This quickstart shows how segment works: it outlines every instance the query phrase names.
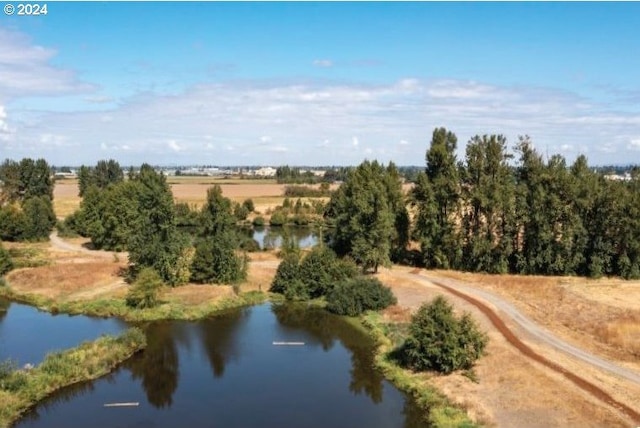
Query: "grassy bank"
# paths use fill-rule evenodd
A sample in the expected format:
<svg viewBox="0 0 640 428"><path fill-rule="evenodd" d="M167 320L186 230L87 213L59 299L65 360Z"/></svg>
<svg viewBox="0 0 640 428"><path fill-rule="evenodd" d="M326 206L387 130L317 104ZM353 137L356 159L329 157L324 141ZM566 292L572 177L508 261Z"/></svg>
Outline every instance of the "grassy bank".
<svg viewBox="0 0 640 428"><path fill-rule="evenodd" d="M6 363L0 363L0 420L0 427L7 427L29 408L55 391L69 385L98 378L109 373L112 369L135 353L146 346L146 339L144 334L139 328L131 328L117 337L109 336L104 336L92 342L85 342L78 347L65 351L48 354L40 365L32 369L14 370Z"/></svg>
<svg viewBox="0 0 640 428"><path fill-rule="evenodd" d="M362 317L362 322L379 345L375 360L376 367L381 370L386 378L390 380L395 386L413 396L419 406L426 412L429 423L436 427L477 427L477 424L471 421L464 409L457 407L449 401L447 397L430 384L426 375L412 372L397 365L389 358L389 354L395 347L401 336L394 328L394 324L385 324L379 313L369 312Z"/></svg>
<svg viewBox="0 0 640 428"><path fill-rule="evenodd" d="M37 307L38 309L54 313L81 314L102 317L118 317L128 321L182 320L197 320L227 309L261 303L266 300L266 293L251 291L232 297L227 297L197 304L187 304L175 301L167 302L162 302L154 308L142 309L137 309L127 306L124 299L112 298L59 302L45 297L32 294L24 294L13 291L10 286L0 287L0 296Z"/></svg>

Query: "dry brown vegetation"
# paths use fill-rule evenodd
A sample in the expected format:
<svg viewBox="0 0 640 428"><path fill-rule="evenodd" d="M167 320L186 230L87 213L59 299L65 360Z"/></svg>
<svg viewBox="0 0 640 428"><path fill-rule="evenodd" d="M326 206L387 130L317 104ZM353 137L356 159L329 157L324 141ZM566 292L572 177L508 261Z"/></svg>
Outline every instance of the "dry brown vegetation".
<svg viewBox="0 0 640 428"><path fill-rule="evenodd" d="M583 278L476 274L445 271L437 271L439 275L450 277L472 283L495 292L510 301L537 322L554 331L564 338L586 349L618 360L637 363L640 356L640 281L626 281L615 279L592 280Z"/></svg>

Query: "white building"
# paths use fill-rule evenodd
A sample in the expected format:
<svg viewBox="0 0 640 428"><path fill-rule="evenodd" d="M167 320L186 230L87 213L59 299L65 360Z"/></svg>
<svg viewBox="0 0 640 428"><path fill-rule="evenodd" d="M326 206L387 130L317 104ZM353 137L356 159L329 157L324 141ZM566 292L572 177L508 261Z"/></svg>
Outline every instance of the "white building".
<svg viewBox="0 0 640 428"><path fill-rule="evenodd" d="M255 172L255 176L266 177L275 177L276 173L276 169L271 167L262 167L264 168L257 169Z"/></svg>

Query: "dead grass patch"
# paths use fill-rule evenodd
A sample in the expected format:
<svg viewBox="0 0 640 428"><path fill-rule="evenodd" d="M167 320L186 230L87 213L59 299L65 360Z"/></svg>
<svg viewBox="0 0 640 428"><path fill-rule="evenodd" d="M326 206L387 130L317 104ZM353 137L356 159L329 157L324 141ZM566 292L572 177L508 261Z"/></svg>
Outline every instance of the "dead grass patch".
<svg viewBox="0 0 640 428"><path fill-rule="evenodd" d="M193 306L212 301L227 297L231 298L235 296L233 290L232 286L201 284L188 284L183 286L172 288L166 287L160 295L160 300L164 300L178 303L190 306Z"/></svg>
<svg viewBox="0 0 640 428"><path fill-rule="evenodd" d="M10 272L7 276L7 280L11 287L19 293L30 293L58 300L69 300L80 298L90 290L94 292L84 298L91 297L102 290L111 286L116 282L122 282L119 273L125 264L103 262L92 262L68 264L59 264L34 268L21 269Z"/></svg>
<svg viewBox="0 0 640 428"><path fill-rule="evenodd" d="M439 275L456 279L475 284L492 291L510 301L534 320L572 342L593 352L624 361L637 361L637 357L640 353L640 283L614 279L590 280L585 278L478 274L447 271L434 271Z"/></svg>

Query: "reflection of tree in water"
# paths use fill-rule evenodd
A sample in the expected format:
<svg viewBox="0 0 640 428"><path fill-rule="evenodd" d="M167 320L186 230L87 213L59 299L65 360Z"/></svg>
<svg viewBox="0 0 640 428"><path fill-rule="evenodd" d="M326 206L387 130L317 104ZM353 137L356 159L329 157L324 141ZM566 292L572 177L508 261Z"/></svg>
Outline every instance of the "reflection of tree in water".
<svg viewBox="0 0 640 428"><path fill-rule="evenodd" d="M403 409L403 414L405 418L403 426L405 428L429 428L433 426L429 421L426 413L416 404L414 399L404 393L405 397L405 403Z"/></svg>
<svg viewBox="0 0 640 428"><path fill-rule="evenodd" d="M0 322L5 317L7 313L11 303L7 300L2 298L0 298Z"/></svg>
<svg viewBox="0 0 640 428"><path fill-rule="evenodd" d="M374 367L374 350L372 341L364 332L351 325L344 320L321 309L308 307L303 304L288 304L284 305L273 305L272 310L280 324L287 327L304 330L320 343L325 351L332 347L337 338L351 354L352 367L351 372L351 381L349 387L350 391L357 395L363 392L372 399L374 403L382 402L383 384L383 376Z"/></svg>
<svg viewBox="0 0 640 428"><path fill-rule="evenodd" d="M239 335L239 331L248 319L249 313L248 309L232 310L222 316L211 319L204 320L198 323L198 333L201 339L207 355L214 377L222 377L225 369L225 365L228 361L237 359L240 355L240 351L237 347L237 342Z"/></svg>
<svg viewBox="0 0 640 428"><path fill-rule="evenodd" d="M133 379L142 379L142 385L146 393L149 403L158 408L170 407L172 403L172 396L177 388L179 376L178 355L174 336L182 330L179 323L163 322L157 322L149 325L147 329L147 347L142 353L135 356L126 362L125 366L131 371Z"/></svg>

